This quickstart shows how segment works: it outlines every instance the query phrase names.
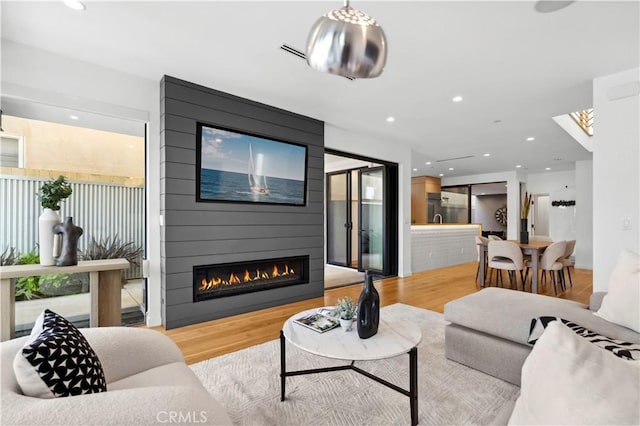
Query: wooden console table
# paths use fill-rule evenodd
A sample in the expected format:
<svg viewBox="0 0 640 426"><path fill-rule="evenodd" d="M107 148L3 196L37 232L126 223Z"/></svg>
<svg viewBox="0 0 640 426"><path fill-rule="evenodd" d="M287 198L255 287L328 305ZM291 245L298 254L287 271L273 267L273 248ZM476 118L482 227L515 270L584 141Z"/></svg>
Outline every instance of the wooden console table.
<svg viewBox="0 0 640 426"><path fill-rule="evenodd" d="M10 340L14 336L15 326L15 288L10 280L14 278L55 274L89 273L90 295L91 300L90 307L90 326L121 326L121 271L129 268L129 262L125 259L107 259L103 260L79 261L77 265L64 267L33 265L0 266L0 341Z"/></svg>

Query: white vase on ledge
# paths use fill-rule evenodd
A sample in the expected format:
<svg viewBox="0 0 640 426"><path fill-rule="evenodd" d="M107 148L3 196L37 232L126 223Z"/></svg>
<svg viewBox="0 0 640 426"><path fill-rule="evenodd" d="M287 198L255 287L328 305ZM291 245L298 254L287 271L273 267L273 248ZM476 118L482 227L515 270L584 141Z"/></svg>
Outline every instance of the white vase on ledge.
<svg viewBox="0 0 640 426"><path fill-rule="evenodd" d="M39 217L39 250L40 264L44 266L51 266L55 265L54 250L54 234L52 229L54 225L60 223L60 219L57 212L49 208L45 208L41 215Z"/></svg>

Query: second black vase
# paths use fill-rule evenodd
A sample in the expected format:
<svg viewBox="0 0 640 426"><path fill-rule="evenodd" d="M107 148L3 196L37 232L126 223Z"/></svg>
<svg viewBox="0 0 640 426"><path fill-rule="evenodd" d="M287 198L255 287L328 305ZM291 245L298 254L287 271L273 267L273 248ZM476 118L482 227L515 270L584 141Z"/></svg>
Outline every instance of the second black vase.
<svg viewBox="0 0 640 426"><path fill-rule="evenodd" d="M380 300L379 295L373 284L373 278L369 271L365 271L365 277L364 288L358 300L357 317L357 330L358 334L361 339L366 339L376 334L378 330L380 309Z"/></svg>

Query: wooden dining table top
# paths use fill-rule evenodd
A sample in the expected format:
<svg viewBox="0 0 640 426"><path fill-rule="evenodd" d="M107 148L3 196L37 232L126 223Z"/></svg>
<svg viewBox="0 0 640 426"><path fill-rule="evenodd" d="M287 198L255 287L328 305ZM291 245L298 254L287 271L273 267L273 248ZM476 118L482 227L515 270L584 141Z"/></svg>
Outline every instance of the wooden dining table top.
<svg viewBox="0 0 640 426"><path fill-rule="evenodd" d="M520 241L516 240L507 240L517 244L523 249L544 249L546 248L554 242L552 241L529 241L529 243L521 243Z"/></svg>

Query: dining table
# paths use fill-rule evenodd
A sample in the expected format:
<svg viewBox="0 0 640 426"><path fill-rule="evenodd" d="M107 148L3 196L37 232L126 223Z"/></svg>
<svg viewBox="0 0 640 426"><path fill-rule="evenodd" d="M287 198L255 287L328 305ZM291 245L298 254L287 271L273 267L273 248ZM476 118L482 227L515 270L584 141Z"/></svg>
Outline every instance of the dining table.
<svg viewBox="0 0 640 426"><path fill-rule="evenodd" d="M538 269L539 257L550 244L554 243L551 241L530 241L526 243L523 243L517 240L508 240L518 245L522 251L523 255L527 255L531 257L530 266L532 270L532 278L531 285L532 293L536 294L538 289ZM488 245L480 243L478 243L479 249L480 269L479 271L480 285L484 287L485 280Z"/></svg>

